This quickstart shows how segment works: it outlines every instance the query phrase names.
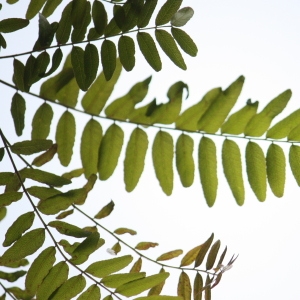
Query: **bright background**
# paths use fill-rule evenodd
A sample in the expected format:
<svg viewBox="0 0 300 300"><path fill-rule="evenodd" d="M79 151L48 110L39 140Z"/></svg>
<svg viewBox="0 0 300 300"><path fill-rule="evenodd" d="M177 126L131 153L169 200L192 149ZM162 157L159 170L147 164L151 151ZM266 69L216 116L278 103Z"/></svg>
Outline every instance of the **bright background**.
<svg viewBox="0 0 300 300"><path fill-rule="evenodd" d="M217 200L214 208L208 208L204 199L197 171L194 185L187 189L183 189L176 174L173 196L168 197L163 194L155 177L151 163L151 154L149 150L145 170L136 190L129 194L125 192L123 180L123 155L119 161L119 166L112 178L105 182L100 182L90 197L86 211L90 211L92 215L112 199L117 204L111 217L103 220L102 224L113 230L121 226L138 230L138 235L134 237L124 236L124 240L133 246L140 241L150 241L157 242L161 245L144 253L154 259L164 252L180 248L186 251L204 242L213 231L217 239L221 239L222 247L229 246L227 261L233 253L240 254L233 269L224 274L222 281L213 291L212 296L213 300L300 299L300 288L298 282L300 240L299 235L299 189L292 175L287 160L287 179L284 198L280 199L274 197L269 188L266 203L260 203L255 197L244 175L246 190L246 200L243 207L237 206L225 180L220 159L221 147L224 137L215 137L219 157L219 187ZM242 107L250 97L253 101L259 100L259 110L280 93L289 88L293 91L292 99L283 114L274 121L278 120L300 107L299 102L300 38L298 32L300 25L300 5L298 1L251 1L239 0L223 1L219 0L207 1L185 0L182 6L192 6L195 11L194 17L184 28L194 39L200 51L196 58L185 57L188 68L185 72L178 69L162 54L163 70L156 74L138 53L137 58L137 67L130 73L123 72L112 99L125 94L134 83L154 74L145 103L156 97L160 103L166 101L166 93L171 84L180 80L186 82L190 89L190 97L185 103L186 107L200 100L207 91L218 86L225 88L241 75L246 77L245 85L234 111ZM35 18L31 30L26 30L12 34L7 40L9 48L0 52L0 56L30 50L37 37L37 22ZM8 130L14 128L9 114L10 100L14 91L0 84L1 106L0 125L11 142L17 140L15 134ZM11 6L9 13L6 3L0 13L0 19L15 16L24 17L28 1L24 1L20 4ZM26 97L27 105L26 118L28 122L24 137L29 137L32 117L37 107L41 106L41 101L32 97ZM1 61L0 77L11 81L12 59ZM167 286L163 293L176 294L179 271L173 271L173 282ZM79 134L89 118L77 115ZM80 167L78 152L75 152L71 167ZM126 123L126 143L134 126ZM16 218L11 214L3 223L4 228ZM242 152L248 140L237 139ZM196 155L200 135L194 135ZM149 138L153 137L157 130L148 128ZM103 128L107 128L112 122L101 121ZM263 141L260 145L266 150L269 144ZM281 144L287 154L290 145ZM66 172L62 167L56 167L54 171ZM75 216L65 220L79 222ZM174 261L174 265L179 265L180 259ZM57 113L53 125L61 114ZM54 138L55 133L53 129L50 138ZM79 186L84 185L83 181L78 181ZM26 210L16 205L15 209ZM157 272L159 268L155 267L152 272ZM49 20L59 20L58 16ZM8 169L8 164L0 168ZM38 87L32 90L38 93ZM65 111L57 108L57 112Z"/></svg>

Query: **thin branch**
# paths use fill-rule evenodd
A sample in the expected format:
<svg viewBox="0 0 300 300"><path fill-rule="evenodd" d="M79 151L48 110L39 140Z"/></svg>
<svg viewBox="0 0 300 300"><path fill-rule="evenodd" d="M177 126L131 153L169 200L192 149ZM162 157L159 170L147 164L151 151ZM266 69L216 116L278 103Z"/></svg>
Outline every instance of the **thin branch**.
<svg viewBox="0 0 300 300"><path fill-rule="evenodd" d="M0 286L2 287L6 294L8 294L12 299L17 300L17 298L3 285L0 281Z"/></svg>

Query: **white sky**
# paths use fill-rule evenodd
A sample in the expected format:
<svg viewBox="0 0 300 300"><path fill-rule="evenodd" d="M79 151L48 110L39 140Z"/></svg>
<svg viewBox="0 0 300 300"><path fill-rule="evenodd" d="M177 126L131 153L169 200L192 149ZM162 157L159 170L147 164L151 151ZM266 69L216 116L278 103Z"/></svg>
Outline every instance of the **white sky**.
<svg viewBox="0 0 300 300"><path fill-rule="evenodd" d="M287 180L284 198L279 199L274 197L268 188L266 203L260 203L255 197L244 176L246 191L246 201L243 207L237 206L224 177L220 158L222 138L218 137L214 139L218 147L219 161L219 187L217 200L214 208L208 208L204 200L197 171L194 185L187 189L183 189L176 174L173 196L168 197L163 194L155 177L151 163L151 152L148 153L146 167L139 184L135 191L129 194L125 192L121 163L112 178L105 182L99 182L88 203L90 207L85 209L93 214L112 199L117 203L113 215L102 222L112 230L122 226L132 228L138 231L138 237L123 237L132 246L143 240L158 242L161 246L144 253L155 259L161 253L180 248L187 251L206 240L213 231L222 244L221 248L228 245L228 260L233 253L238 253L239 257L232 270L225 274L220 284L213 291L212 300L228 300L298 299L300 295L298 279L300 241L299 236L299 190L293 177L287 161ZM125 93L136 82L154 74L147 101L157 97L159 101L166 101L165 95L170 85L179 80L186 82L190 89L190 97L186 102L187 106L197 101L211 88L219 86L225 88L241 75L246 77L245 85L234 111L243 106L248 98L260 101L259 110L274 97L288 88L292 88L293 96L282 117L299 107L300 38L298 32L300 24L300 3L295 0L275 1L241 0L223 1L219 0L205 1L184 0L183 6L192 6L195 11L194 17L184 29L193 37L199 49L199 54L195 59L184 56L189 70L185 72L175 67L163 54L163 70L157 74L146 64L141 56L137 55L137 67L130 73L124 73L116 89L114 98ZM37 36L14 33L13 37L17 37L17 43L8 38L9 49L0 53L4 55L30 49ZM2 107L1 111L8 115L12 91L0 85L0 91ZM40 104L39 100L28 98L26 117L31 124L32 115ZM1 116L0 125L8 135L12 124L10 117ZM0 77L11 80L11 73L6 70L11 67L12 60L8 60L8 64L0 69ZM10 16L15 16L16 11L21 18L26 11L20 6L12 6ZM174 272L174 283L164 292L175 294L178 275ZM134 127L126 124L126 141ZM72 162L72 166L76 167L80 166L77 153ZM4 3L0 18L9 17ZM77 130L81 133L82 127L89 119L84 117ZM149 137L156 133L156 129L147 129ZM242 153L246 142L238 139ZM24 137L29 136L31 126L28 125ZM103 121L102 128L107 128L111 123ZM287 154L290 145L285 145L284 149ZM174 264L179 266L179 260L174 260ZM199 141L200 136L196 136L194 141ZM17 137L12 135L12 143ZM52 131L51 138L56 132ZM153 272L160 270L156 267Z"/></svg>

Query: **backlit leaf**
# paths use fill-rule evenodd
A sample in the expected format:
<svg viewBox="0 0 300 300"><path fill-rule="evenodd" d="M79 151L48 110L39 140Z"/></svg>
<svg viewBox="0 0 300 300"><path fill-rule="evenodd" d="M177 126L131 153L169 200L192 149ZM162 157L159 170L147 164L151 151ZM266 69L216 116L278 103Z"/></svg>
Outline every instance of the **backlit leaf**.
<svg viewBox="0 0 300 300"><path fill-rule="evenodd" d="M191 300L191 294L192 290L190 280L188 275L183 271L180 275L178 284L177 291L178 296L180 296L185 300Z"/></svg>
<svg viewBox="0 0 300 300"><path fill-rule="evenodd" d="M142 278L144 278L146 274L145 272L140 272L142 273L131 273L119 274L115 274L109 275L103 278L100 282L104 284L106 286L112 288L117 288L122 285L129 282Z"/></svg>
<svg viewBox="0 0 300 300"><path fill-rule="evenodd" d="M18 279L26 274L26 271L22 270L18 271L12 273L9 273L1 271L0 272L0 279L3 279L8 281L9 282L14 282L18 280Z"/></svg>
<svg viewBox="0 0 300 300"><path fill-rule="evenodd" d="M291 169L298 186L300 186L300 147L295 145L291 145L289 153L289 161Z"/></svg>
<svg viewBox="0 0 300 300"><path fill-rule="evenodd" d="M101 219L107 217L109 215L110 215L114 208L114 204L115 205L113 201L110 202L99 211L94 217L94 218L99 219Z"/></svg>
<svg viewBox="0 0 300 300"><path fill-rule="evenodd" d="M63 1L61 0L48 0L45 5L43 9L42 14L46 17L48 17L53 14L56 9L60 4Z"/></svg>
<svg viewBox="0 0 300 300"><path fill-rule="evenodd" d="M178 10L179 9L182 2L182 0L167 0L163 6L162 6L157 15L155 20L155 24L156 26L163 25L169 22L173 16Z"/></svg>
<svg viewBox="0 0 300 300"><path fill-rule="evenodd" d="M137 233L137 232L131 229L125 228L121 227L123 228L119 228L115 230L114 229L114 233L120 235L127 233L129 233L131 235L136 235Z"/></svg>
<svg viewBox="0 0 300 300"><path fill-rule="evenodd" d="M142 259L139 257L137 261L135 262L130 270L130 273L139 273L141 271L142 263Z"/></svg>
<svg viewBox="0 0 300 300"><path fill-rule="evenodd" d="M95 29L99 35L99 36L103 35L105 27L106 27L108 19L106 11L104 6L101 1L96 0L96 1L93 2L92 11L92 17L95 28Z"/></svg>
<svg viewBox="0 0 300 300"><path fill-rule="evenodd" d="M59 220L63 219L70 215L74 213L74 209L70 209L70 210L65 211L56 216L56 219Z"/></svg>
<svg viewBox="0 0 300 300"><path fill-rule="evenodd" d="M21 91L25 91L24 81L24 77L25 67L23 63L17 59L15 58L13 62L14 70L13 80L17 88Z"/></svg>
<svg viewBox="0 0 300 300"><path fill-rule="evenodd" d="M140 12L137 23L137 26L140 28L146 27L148 25L151 18L156 7L158 1L156 0L146 0Z"/></svg>
<svg viewBox="0 0 300 300"><path fill-rule="evenodd" d="M92 285L76 299L79 300L99 300L101 298L99 286L98 288L97 284L93 284L95 285Z"/></svg>
<svg viewBox="0 0 300 300"><path fill-rule="evenodd" d="M150 248L158 246L158 243L150 242L142 242L138 243L135 247L135 249L142 250L146 250Z"/></svg>
<svg viewBox="0 0 300 300"><path fill-rule="evenodd" d="M121 36L118 42L118 49L120 60L123 66L126 71L131 71L133 68L135 64L135 46L134 42L132 38L128 36Z"/></svg>
<svg viewBox="0 0 300 300"><path fill-rule="evenodd" d="M197 55L198 50L197 46L189 35L184 31L180 29L172 27L171 32L174 38L182 50L191 56L194 57Z"/></svg>
<svg viewBox="0 0 300 300"><path fill-rule="evenodd" d="M48 21L43 15L39 13L39 31L38 42L40 47L43 48L49 47L51 45L54 35L55 32L53 30L51 25Z"/></svg>
<svg viewBox="0 0 300 300"><path fill-rule="evenodd" d="M291 131L288 136L288 140L291 141L300 141L300 125L297 126L291 130Z"/></svg>
<svg viewBox="0 0 300 300"><path fill-rule="evenodd" d="M74 237L79 238L88 237L91 233L80 228L74 225L61 221L52 221L48 223L48 226L55 228L58 232L65 235Z"/></svg>
<svg viewBox="0 0 300 300"><path fill-rule="evenodd" d="M30 1L30 3L27 9L26 15L26 19L32 19L41 9L47 0L36 0L34 1Z"/></svg>
<svg viewBox="0 0 300 300"><path fill-rule="evenodd" d="M63 174L62 177L63 177L67 179L71 179L76 177L80 177L83 173L84 175L84 170L83 168L79 168Z"/></svg>
<svg viewBox="0 0 300 300"><path fill-rule="evenodd" d="M190 7L184 7L179 10L172 16L171 21L171 25L176 27L180 27L185 25L193 16L194 14L194 10Z"/></svg>
<svg viewBox="0 0 300 300"><path fill-rule="evenodd" d="M27 192L31 195L41 200L44 199L48 198L61 193L59 190L52 188L43 187L39 186L33 186L29 188L27 188Z"/></svg>
<svg viewBox="0 0 300 300"><path fill-rule="evenodd" d="M156 260L157 261L163 261L172 259L176 257L177 257L183 253L183 251L179 249L180 250L176 250L170 251L159 256Z"/></svg>
<svg viewBox="0 0 300 300"><path fill-rule="evenodd" d="M193 296L194 300L201 300L202 298L203 281L201 274L197 272L197 273L194 280L194 285Z"/></svg>
<svg viewBox="0 0 300 300"><path fill-rule="evenodd" d="M220 246L220 240L217 240L212 246L208 254L207 260L206 263L206 270L208 270L212 269L216 259Z"/></svg>
<svg viewBox="0 0 300 300"><path fill-rule="evenodd" d="M116 68L116 56L117 56L115 44L112 41L108 40L104 40L101 47L101 61L103 69L104 74L107 81L109 81L112 77Z"/></svg>
<svg viewBox="0 0 300 300"><path fill-rule="evenodd" d="M202 244L200 249L197 255L195 262L195 267L197 267L201 265L203 261L206 254L207 253L214 238L214 234L212 233L210 237Z"/></svg>
<svg viewBox="0 0 300 300"><path fill-rule="evenodd" d="M2 207L1 205L0 210L0 221L2 221L5 217L7 213L7 211L6 207Z"/></svg>
<svg viewBox="0 0 300 300"><path fill-rule="evenodd" d="M15 131L18 136L21 136L25 125L25 116L26 104L24 99L19 93L15 93L12 99L11 108L11 113L14 123Z"/></svg>
<svg viewBox="0 0 300 300"><path fill-rule="evenodd" d="M4 33L8 33L16 31L21 29L29 25L29 21L25 19L17 18L11 18L7 19L4 19L0 21L0 32Z"/></svg>
<svg viewBox="0 0 300 300"><path fill-rule="evenodd" d="M54 53L52 57L52 64L50 70L44 74L43 73L43 77L46 77L50 75L57 70L58 66L59 67L62 60L63 56L62 50L59 48L57 48Z"/></svg>
<svg viewBox="0 0 300 300"><path fill-rule="evenodd" d="M33 160L32 165L34 165L39 167L50 161L54 156L57 152L57 144L53 144L46 152L37 157Z"/></svg>
<svg viewBox="0 0 300 300"><path fill-rule="evenodd" d="M115 254L113 255L117 255L121 250L121 245L118 241L117 244L116 242L110 250Z"/></svg>
<svg viewBox="0 0 300 300"><path fill-rule="evenodd" d="M84 66L85 82L85 86L87 90L95 79L97 74L99 63L99 56L97 48L95 45L88 43L85 48L84 55Z"/></svg>
<svg viewBox="0 0 300 300"><path fill-rule="evenodd" d="M161 292L165 284L165 281L164 281L159 284L151 288L148 293L148 296L157 295L159 295ZM161 268L160 273L164 273L165 272L164 268Z"/></svg>
<svg viewBox="0 0 300 300"><path fill-rule="evenodd" d="M200 249L201 249L201 245L195 247L186 253L186 255L182 258L181 262L180 267L187 266L194 262L197 256Z"/></svg>
<svg viewBox="0 0 300 300"><path fill-rule="evenodd" d="M34 139L36 140L31 140L19 142L16 143L11 146L11 151L16 154L27 155L29 155L43 151L48 150L52 145L53 144L51 140L46 140Z"/></svg>
<svg viewBox="0 0 300 300"><path fill-rule="evenodd" d="M15 202L21 199L23 195L23 193L21 192L10 191L2 194L0 194L0 207L7 206L11 204L13 202Z"/></svg>
<svg viewBox="0 0 300 300"><path fill-rule="evenodd" d="M60 44L66 44L69 39L71 31L72 24L71 20L72 2L69 2L69 4L67 4L62 12L61 19L60 19L58 28L56 32L56 39L59 45Z"/></svg>

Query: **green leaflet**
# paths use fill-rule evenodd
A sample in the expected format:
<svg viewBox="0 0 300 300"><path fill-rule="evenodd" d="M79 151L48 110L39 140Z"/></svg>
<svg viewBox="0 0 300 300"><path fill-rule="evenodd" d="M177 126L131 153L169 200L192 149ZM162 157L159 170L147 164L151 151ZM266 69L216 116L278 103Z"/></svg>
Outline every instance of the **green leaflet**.
<svg viewBox="0 0 300 300"><path fill-rule="evenodd" d="M112 77L109 81L106 81L103 71L100 74L85 94L82 99L82 106L86 112L97 115L101 112L112 92L116 83L118 80L121 73L122 67L119 59L116 60L116 68Z"/></svg>
<svg viewBox="0 0 300 300"><path fill-rule="evenodd" d="M188 135L184 134L181 134L178 139L176 145L176 165L178 173L180 177L181 182L184 187L188 187L192 185L194 180L195 165L194 162L193 156L194 142L192 138Z"/></svg>
<svg viewBox="0 0 300 300"><path fill-rule="evenodd" d="M1 205L0 210L0 222L4 219L7 213L7 211L6 207L2 207Z"/></svg>
<svg viewBox="0 0 300 300"><path fill-rule="evenodd" d="M180 267L185 266L187 266L194 262L200 249L201 249L201 245L199 246L197 246L192 249L186 253L184 257L182 258L181 262Z"/></svg>
<svg viewBox="0 0 300 300"><path fill-rule="evenodd" d="M205 94L203 98L196 104L187 109L177 118L176 123L176 128L184 129L193 131L197 131L198 129L198 122L203 115L214 101L219 97L222 92L221 88L214 88Z"/></svg>
<svg viewBox="0 0 300 300"><path fill-rule="evenodd" d="M177 27L181 27L185 25L193 16L194 14L194 10L190 7L185 7L181 9L174 14L171 19L171 25Z"/></svg>
<svg viewBox="0 0 300 300"><path fill-rule="evenodd" d="M18 279L26 274L26 271L20 270L21 271L17 271L12 273L8 273L1 271L0 272L0 279L3 279L8 281L9 282L14 282L18 280Z"/></svg>
<svg viewBox="0 0 300 300"><path fill-rule="evenodd" d="M256 113L257 111L258 105L258 101L252 103L250 99L249 99L244 107L235 113L231 115L230 116L226 122L222 125L221 130L222 133L226 133L233 134L237 135L243 133L248 123Z"/></svg>
<svg viewBox="0 0 300 300"><path fill-rule="evenodd" d="M267 153L266 159L267 171L267 175L269 184L274 195L278 197L282 197L284 193L285 179L285 171L286 167L285 156L283 150L280 146L277 145L272 143L269 147Z"/></svg>
<svg viewBox="0 0 300 300"><path fill-rule="evenodd" d="M57 220L60 220L65 218L70 215L74 213L74 209L69 209L71 210L64 211L58 215L56 217Z"/></svg>
<svg viewBox="0 0 300 300"><path fill-rule="evenodd" d="M27 93L29 91L31 86L35 79L36 75L37 74L35 74L37 70L34 68L37 63L36 62L36 58L32 55L30 55L27 60L25 65L24 74L24 88Z"/></svg>
<svg viewBox="0 0 300 300"><path fill-rule="evenodd" d="M194 266L195 268L200 266L202 263L204 259L204 258L208 251L214 238L214 233L212 233L210 237L202 244L200 249L195 260L195 264Z"/></svg>
<svg viewBox="0 0 300 300"><path fill-rule="evenodd" d="M50 140L46 140L42 139L43 140L37 139L33 140L31 140L19 142L16 143L11 146L11 151L16 154L26 155L30 155L43 151L48 150L53 144L54 143Z"/></svg>
<svg viewBox="0 0 300 300"><path fill-rule="evenodd" d="M25 257L34 253L43 245L45 238L45 229L43 228L39 228L33 230L26 233L9 248L8 248L0 258L0 265L4 265L11 262L17 261Z"/></svg>
<svg viewBox="0 0 300 300"><path fill-rule="evenodd" d="M248 142L246 149L246 168L249 182L252 189L259 201L264 201L266 198L266 187L267 189L266 182L267 177L266 168L266 162L263 151L258 144L253 142Z"/></svg>
<svg viewBox="0 0 300 300"><path fill-rule="evenodd" d="M117 54L115 45L112 41L108 40L104 40L101 47L101 61L104 75L107 81L109 81L112 77L116 68L116 58Z"/></svg>
<svg viewBox="0 0 300 300"><path fill-rule="evenodd" d="M101 296L99 287L95 284L93 285L92 285L84 292L76 299L78 300L97 300L101 299Z"/></svg>
<svg viewBox="0 0 300 300"><path fill-rule="evenodd" d="M58 28L56 32L56 39L58 44L64 44L68 41L70 36L71 30L72 25L71 20L72 2L68 2L70 3L66 5L62 13Z"/></svg>
<svg viewBox="0 0 300 300"><path fill-rule="evenodd" d="M297 126L293 129L291 131L288 136L288 140L291 141L300 141L300 125Z"/></svg>
<svg viewBox="0 0 300 300"><path fill-rule="evenodd" d="M62 0L47 0L47 1L43 9L42 13L45 17L49 17L56 9L60 4L61 4Z"/></svg>
<svg viewBox="0 0 300 300"><path fill-rule="evenodd" d="M4 33L8 33L16 31L21 29L29 25L29 21L25 19L17 18L8 18L10 19L5 19L0 21L0 32Z"/></svg>
<svg viewBox="0 0 300 300"><path fill-rule="evenodd" d="M52 64L50 70L44 74L43 73L43 77L46 77L50 75L57 70L58 66L59 67L62 60L63 56L62 50L59 48L57 48L54 53L52 57Z"/></svg>
<svg viewBox="0 0 300 300"><path fill-rule="evenodd" d="M125 256L117 257L112 259L99 261L91 264L85 271L86 272L96 277L101 278L121 270L130 264L133 258L130 254Z"/></svg>
<svg viewBox="0 0 300 300"><path fill-rule="evenodd" d="M14 69L14 71L13 80L17 88L21 91L25 91L24 81L24 77L25 67L23 63L17 59L14 59L13 63Z"/></svg>
<svg viewBox="0 0 300 300"><path fill-rule="evenodd" d="M8 206L13 202L15 202L21 199L23 195L23 193L21 192L9 191L0 195L0 207L7 206Z"/></svg>
<svg viewBox="0 0 300 300"><path fill-rule="evenodd" d="M225 139L223 144L222 151L222 160L224 173L228 183L235 198L238 205L243 205L245 197L245 192L243 179L242 172L242 166L240 150L238 146L235 142L231 140Z"/></svg>
<svg viewBox="0 0 300 300"><path fill-rule="evenodd" d="M291 169L298 186L300 186L300 147L295 145L291 145L289 153L289 161Z"/></svg>
<svg viewBox="0 0 300 300"><path fill-rule="evenodd" d="M106 286L110 288L117 288L122 285L129 282L142 278L144 278L146 275L145 271L140 273L131 273L119 274L115 274L109 275L103 278L100 282L104 284Z"/></svg>
<svg viewBox="0 0 300 300"><path fill-rule="evenodd" d="M0 150L0 160L1 162L5 154L5 151L3 147L1 147Z"/></svg>
<svg viewBox="0 0 300 300"><path fill-rule="evenodd" d="M162 6L157 15L155 21L155 25L158 26L163 25L169 22L173 16L178 10L179 9L182 2L182 0L167 0L163 6Z"/></svg>
<svg viewBox="0 0 300 300"><path fill-rule="evenodd" d="M55 255L56 251L54 246L47 248L41 252L31 265L27 273L25 283L26 290L31 294L34 295L41 284L43 280L49 272L49 271L52 267L55 261Z"/></svg>
<svg viewBox="0 0 300 300"><path fill-rule="evenodd" d="M56 142L58 146L57 153L58 153L58 157L60 161L63 166L68 166L71 160L73 152L73 148L75 140L76 129L75 127L76 125L74 116L69 111L65 111L59 120L56 131Z"/></svg>
<svg viewBox="0 0 300 300"><path fill-rule="evenodd" d="M0 51L2 46L4 49L6 49L7 45L6 41L3 36L4 35L0 34Z"/></svg>
<svg viewBox="0 0 300 300"><path fill-rule="evenodd" d="M194 300L201 300L202 298L203 282L203 280L201 274L197 272L197 273L194 280L194 290L193 292Z"/></svg>
<svg viewBox="0 0 300 300"><path fill-rule="evenodd" d="M41 9L47 0L33 0L35 1L30 1L30 3L27 9L26 15L26 19L32 19Z"/></svg>
<svg viewBox="0 0 300 300"><path fill-rule="evenodd" d="M152 154L153 164L155 171L156 176L164 193L168 196L172 194L173 186L173 160L174 150L173 139L171 135L167 132L159 131L156 135L153 143Z"/></svg>
<svg viewBox="0 0 300 300"><path fill-rule="evenodd" d="M165 284L165 281L164 281L159 284L151 288L148 292L148 296L152 296L159 295L161 292ZM165 271L163 267L162 267L160 271L160 273L164 273Z"/></svg>
<svg viewBox="0 0 300 300"><path fill-rule="evenodd" d="M206 277L205 285L204 283L205 289L204 288L205 293L205 300L211 300L211 286L212 280L209 276L208 274Z"/></svg>
<svg viewBox="0 0 300 300"><path fill-rule="evenodd" d="M135 235L138 233L134 230L130 229L121 227L122 228L119 228L115 230L114 231L115 234L120 235L127 233L131 235Z"/></svg>
<svg viewBox="0 0 300 300"><path fill-rule="evenodd" d="M86 125L83 131L81 139L80 150L81 159L84 170L85 177L88 178L92 174L96 174L98 170L98 156L100 144L102 137L102 127L98 122L93 119L91 119Z"/></svg>
<svg viewBox="0 0 300 300"><path fill-rule="evenodd" d="M152 242L139 242L135 247L135 249L142 250L146 250L150 248L152 248L158 246L158 243Z"/></svg>
<svg viewBox="0 0 300 300"><path fill-rule="evenodd" d="M85 91L87 90L85 78L84 57L84 51L81 47L75 46L74 46L72 47L71 56L71 60L73 69L77 83L81 90Z"/></svg>
<svg viewBox="0 0 300 300"><path fill-rule="evenodd" d="M184 252L180 249L176 249L178 250L173 250L165 253L159 256L156 260L157 261L163 261L172 259L176 257L177 257L183 253Z"/></svg>
<svg viewBox="0 0 300 300"><path fill-rule="evenodd" d="M182 297L185 300L190 300L191 298L191 294L192 290L190 280L188 275L183 271L182 271L180 275L178 284L177 291L178 296Z"/></svg>
<svg viewBox="0 0 300 300"><path fill-rule="evenodd" d="M48 198L55 195L60 194L61 192L53 188L42 187L38 186L33 186L29 188L27 188L27 192L31 195L41 200L44 199Z"/></svg>
<svg viewBox="0 0 300 300"><path fill-rule="evenodd" d="M245 129L244 133L248 136L260 136L264 134L266 132L270 125L274 117L281 113L287 104L292 95L292 94L291 90L286 90L286 91L282 93L276 97L269 103L266 106L260 113L256 115L250 120Z"/></svg>
<svg viewBox="0 0 300 300"><path fill-rule="evenodd" d="M55 228L58 232L65 235L74 237L79 238L86 237L90 235L91 233L74 225L61 221L52 221L48 223L48 226Z"/></svg>
<svg viewBox="0 0 300 300"><path fill-rule="evenodd" d="M219 129L229 113L236 102L241 91L243 86L244 81L244 77L240 76L237 80L230 85L210 106L198 122L198 129L210 133L214 133Z"/></svg>
<svg viewBox="0 0 300 300"><path fill-rule="evenodd" d="M50 295L66 281L68 277L69 268L66 262L65 261L61 261L51 268L48 274L44 279L42 283L39 287L36 295L37 299L44 300L49 299Z"/></svg>
<svg viewBox="0 0 300 300"><path fill-rule="evenodd" d="M0 185L6 185L11 181L12 181L14 177L14 173L10 172L1 172L0 175Z"/></svg>
<svg viewBox="0 0 300 300"><path fill-rule="evenodd" d="M49 198L44 199L39 202L38 207L39 211L43 213L43 214L50 215L55 214L63 210L67 209L70 205L75 204L79 202L81 204L85 200L87 196L87 192L84 188L80 188L78 189L70 190L70 191L53 196Z"/></svg>
<svg viewBox="0 0 300 300"><path fill-rule="evenodd" d="M99 219L101 219L107 217L109 215L110 215L114 208L114 204L115 205L113 201L111 201L101 209L94 217L94 218Z"/></svg>
<svg viewBox="0 0 300 300"><path fill-rule="evenodd" d="M85 288L86 282L85 278L81 273L80 275L69 278L66 282L62 284L62 286L58 289L53 297L50 298L53 300L69 300L76 296L78 294Z"/></svg>
<svg viewBox="0 0 300 300"><path fill-rule="evenodd" d="M53 159L54 156L57 152L57 144L53 144L48 150L39 156L34 159L32 163L32 165L40 167L41 166Z"/></svg>
<svg viewBox="0 0 300 300"><path fill-rule="evenodd" d="M180 68L184 70L188 69L187 68L183 58L171 34L164 30L158 29L156 29L155 32L156 39L162 49L165 53L171 60L172 62Z"/></svg>
<svg viewBox="0 0 300 300"><path fill-rule="evenodd" d="M161 60L157 49L154 41L150 34L146 32L138 32L137 35L137 39L139 47L143 55L150 66L157 72L161 70L162 66Z"/></svg>
<svg viewBox="0 0 300 300"><path fill-rule="evenodd" d="M85 48L84 55L84 68L85 80L85 84L86 88L90 87L90 86L95 79L97 74L99 63L99 56L97 48L95 45L88 43Z"/></svg>
<svg viewBox="0 0 300 300"><path fill-rule="evenodd" d="M123 130L116 124L112 124L107 130L101 142L99 150L98 170L99 174L99 179L103 180L107 180L113 173L117 165L123 144L124 134Z"/></svg>
<svg viewBox="0 0 300 300"><path fill-rule="evenodd" d="M207 203L210 208L214 205L216 198L218 184L217 169L216 147L214 142L210 139L206 137L202 137L199 144L198 157L198 162L201 182L203 190L204 195Z"/></svg>
<svg viewBox="0 0 300 300"><path fill-rule="evenodd" d="M50 47L51 43L52 43L53 39L55 33L51 25L45 17L41 14L39 14L39 34L37 43L34 48L34 51L37 44L39 45L37 47L41 48L45 48Z"/></svg>
<svg viewBox="0 0 300 300"><path fill-rule="evenodd" d="M118 49L120 60L123 66L126 71L130 71L134 68L135 64L135 46L134 42L132 38L127 36L122 36L119 38L118 45Z"/></svg>
<svg viewBox="0 0 300 300"><path fill-rule="evenodd" d="M18 136L21 136L24 128L25 126L25 116L26 104L24 99L19 93L15 93L12 99L11 108L11 113L14 123L15 131Z"/></svg>
<svg viewBox="0 0 300 300"><path fill-rule="evenodd" d="M21 182L19 178L17 175L17 173L15 173L14 172L13 177L11 177L6 185L5 190L5 195L0 195L0 198L4 200L0 206L3 205L9 205L7 204L4 203L8 200L12 200L9 202L8 202L10 205L11 202L19 200L22 197L18 197L17 195L16 199L11 199L9 198L14 198L13 193L10 197L9 193L12 192L16 192L21 188L22 184L25 180L23 177Z"/></svg>
<svg viewBox="0 0 300 300"><path fill-rule="evenodd" d="M146 27L149 23L157 4L157 0L146 0L142 8L138 17L137 26L140 28Z"/></svg>
<svg viewBox="0 0 300 300"><path fill-rule="evenodd" d="M298 109L287 117L280 121L268 130L266 136L268 138L277 139L281 139L286 137L290 134L293 129L297 127L300 123L300 109Z"/></svg>
<svg viewBox="0 0 300 300"><path fill-rule="evenodd" d="M221 244L220 240L217 240L212 246L208 254L208 255L206 263L206 270L209 270L213 268L218 252Z"/></svg>
<svg viewBox="0 0 300 300"><path fill-rule="evenodd" d="M130 273L139 273L141 270L142 264L142 260L143 259L139 258L138 259L133 265L130 270Z"/></svg>
<svg viewBox="0 0 300 300"><path fill-rule="evenodd" d="M70 179L74 178L79 177L83 174L84 174L84 170L83 168L79 168L63 174L62 177L67 178L65 179Z"/></svg>
<svg viewBox="0 0 300 300"><path fill-rule="evenodd" d="M130 282L123 285L117 288L115 292L125 296L130 297L141 293L159 284L164 281L169 277L169 273L167 272L163 272L165 273L161 273L147 277Z"/></svg>
<svg viewBox="0 0 300 300"><path fill-rule="evenodd" d="M190 56L195 57L197 54L198 50L196 45L189 35L184 31L180 29L172 27L171 32L174 38L183 51L190 55Z"/></svg>
<svg viewBox="0 0 300 300"><path fill-rule="evenodd" d="M137 83L131 88L127 94L113 101L105 110L105 114L109 117L117 119L121 119L125 120L130 117L130 116L134 110L135 105L140 102L144 99L148 92L149 85L152 77L148 77L143 81Z"/></svg>
<svg viewBox="0 0 300 300"><path fill-rule="evenodd" d="M28 230L32 225L34 220L35 215L34 212L28 212L18 217L11 226L10 226L5 234L5 239L3 243L4 248L5 247L9 246L20 238L24 232Z"/></svg>
<svg viewBox="0 0 300 300"><path fill-rule="evenodd" d="M145 162L145 158L148 146L148 138L146 132L139 128L135 128L130 137L126 150L125 158L124 163L124 180L127 192L131 192L136 186L139 180L144 168Z"/></svg>
<svg viewBox="0 0 300 300"><path fill-rule="evenodd" d="M95 29L99 35L100 36L102 36L104 33L105 28L107 24L108 19L106 11L104 5L99 1L97 0L93 2L92 11L92 17L95 28Z"/></svg>

